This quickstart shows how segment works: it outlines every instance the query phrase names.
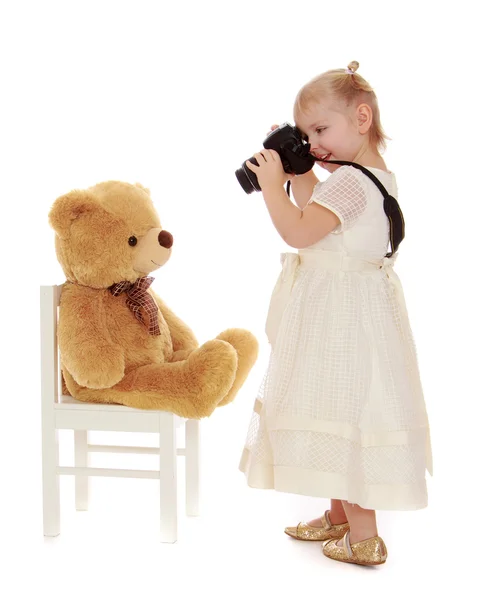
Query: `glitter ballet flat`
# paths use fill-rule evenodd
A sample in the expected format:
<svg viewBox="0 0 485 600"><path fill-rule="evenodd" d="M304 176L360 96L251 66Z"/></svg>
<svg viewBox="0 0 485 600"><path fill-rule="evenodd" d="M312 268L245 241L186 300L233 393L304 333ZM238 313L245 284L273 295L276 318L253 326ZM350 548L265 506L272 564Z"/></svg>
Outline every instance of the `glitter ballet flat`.
<svg viewBox="0 0 485 600"><path fill-rule="evenodd" d="M329 516L330 511L328 509L321 518L322 522L322 527L314 527L307 524L308 523L301 522L295 527L288 527L283 531L288 535L296 539L306 541L323 541L335 539L340 539L349 530L349 524L345 523L337 525L332 525Z"/></svg>
<svg viewBox="0 0 485 600"><path fill-rule="evenodd" d="M332 540L323 545L323 553L327 557L338 561L366 566L370 566L379 565L385 563L387 558L387 549L383 540L378 536L352 544L350 543L348 530L343 537L343 543L342 547L336 545L338 540Z"/></svg>

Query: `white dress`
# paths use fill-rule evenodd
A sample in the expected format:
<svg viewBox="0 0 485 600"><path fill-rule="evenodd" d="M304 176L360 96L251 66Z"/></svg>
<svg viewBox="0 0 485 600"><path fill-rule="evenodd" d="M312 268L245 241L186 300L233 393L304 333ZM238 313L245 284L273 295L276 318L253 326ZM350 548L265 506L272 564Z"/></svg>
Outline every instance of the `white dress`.
<svg viewBox="0 0 485 600"><path fill-rule="evenodd" d="M432 475L432 460L428 420L419 373L415 346L400 282L392 267L396 257L382 260L388 251L390 226L383 208L383 196L374 183L362 172L350 166L342 166L323 182L317 183L310 201L318 203L336 213L342 223L332 232L308 249L282 255L283 269L274 291L268 315L267 331L272 347L269 364L256 401L240 465L250 487L267 488L304 495L345 500L369 509L390 510L415 510L427 506L426 468ZM379 169L369 168L379 179L390 194L397 198L395 175Z"/></svg>

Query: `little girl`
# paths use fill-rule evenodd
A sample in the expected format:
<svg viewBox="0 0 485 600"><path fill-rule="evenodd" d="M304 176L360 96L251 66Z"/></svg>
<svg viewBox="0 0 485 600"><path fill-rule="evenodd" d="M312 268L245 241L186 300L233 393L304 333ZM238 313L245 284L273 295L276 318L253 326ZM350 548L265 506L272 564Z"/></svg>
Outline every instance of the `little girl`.
<svg viewBox="0 0 485 600"><path fill-rule="evenodd" d="M321 183L312 172L296 177L285 173L278 152L264 149L254 155L259 165L245 163L257 176L272 222L285 242L299 252L282 254L283 268L271 300L266 329L272 348L269 365L255 406L240 469L245 472L249 486L331 499L331 506L322 517L284 530L295 539L323 541L324 556L340 561L368 565L384 564L388 551L377 530L375 510L416 510L427 506L426 468L432 475L432 460L428 419L422 391L414 342L400 281L392 267L396 257L391 222L383 206L383 193L369 177L375 175L390 196L397 197L396 177L388 169L379 151L386 146L377 101L371 86L356 72L359 63L353 62L345 69L330 70L314 78L299 91L294 104L295 124L308 141L319 166L332 174ZM327 160L351 161L367 168L370 176L351 165L340 166ZM297 208L285 192L284 183L290 179Z"/></svg>

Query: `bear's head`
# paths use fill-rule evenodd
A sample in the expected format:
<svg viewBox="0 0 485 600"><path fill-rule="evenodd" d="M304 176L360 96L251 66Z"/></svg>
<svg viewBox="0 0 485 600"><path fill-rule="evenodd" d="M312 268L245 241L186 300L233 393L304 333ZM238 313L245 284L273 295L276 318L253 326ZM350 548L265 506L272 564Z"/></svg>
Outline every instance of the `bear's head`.
<svg viewBox="0 0 485 600"><path fill-rule="evenodd" d="M49 214L49 221L56 234L56 253L68 281L95 288L107 288L116 283L123 281L133 282L164 265L170 258L173 241L172 235L163 229L152 202L149 190L140 185L109 180L84 190L74 190L60 197L55 201Z"/></svg>

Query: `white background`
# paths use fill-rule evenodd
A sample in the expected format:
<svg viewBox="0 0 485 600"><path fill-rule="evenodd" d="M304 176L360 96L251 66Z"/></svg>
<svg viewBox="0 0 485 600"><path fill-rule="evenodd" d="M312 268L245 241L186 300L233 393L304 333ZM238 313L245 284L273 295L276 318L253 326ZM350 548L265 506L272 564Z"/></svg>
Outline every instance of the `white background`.
<svg viewBox="0 0 485 600"><path fill-rule="evenodd" d="M483 33L476 2L317 2L309 1L187 2L105 1L24 2L3 0L0 11L0 152L3 259L2 328L0 543L7 558L0 567L0 597L10 599L42 594L54 598L212 597L292 597L299 595L416 598L445 591L465 593L477 574L482 500L484 394L482 384L484 335L481 231L483 223ZM385 131L392 139L384 158L397 177L407 233L395 268L402 280L416 342L433 437L435 476L429 480L430 507L415 513L379 512L379 527L390 553L387 565L375 570L342 565L323 558L319 544L296 543L281 532L284 526L315 517L327 508L327 501L249 489L237 468L253 404L269 355L263 328L268 300L279 269L279 252L287 250L272 226L260 194L245 195L233 172L260 147L270 124L292 119L292 103L297 90L317 73L358 59L361 73L376 89ZM89 513L74 512L72 478L62 478L62 534L47 542L42 537L40 434L38 285L63 282L47 220L48 209L59 194L109 179L139 182L150 188L164 227L173 233L175 242L171 263L156 273L154 288L193 329L201 342L234 325L248 328L259 337L261 356L236 401L203 422L203 513L199 519L181 518L178 544L159 545L157 481L95 479ZM61 457L64 465L72 458L70 434L61 435ZM146 468L157 468L149 456L140 458Z"/></svg>

